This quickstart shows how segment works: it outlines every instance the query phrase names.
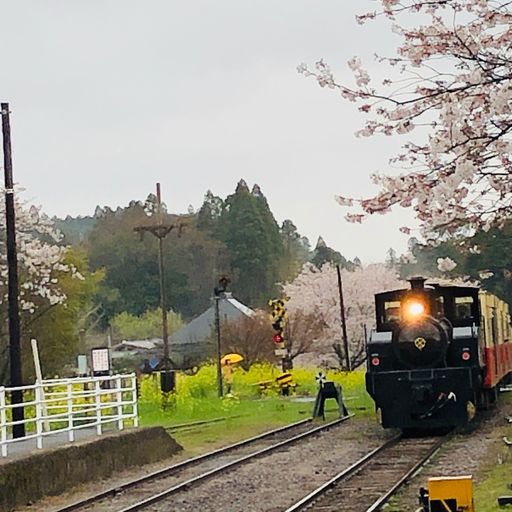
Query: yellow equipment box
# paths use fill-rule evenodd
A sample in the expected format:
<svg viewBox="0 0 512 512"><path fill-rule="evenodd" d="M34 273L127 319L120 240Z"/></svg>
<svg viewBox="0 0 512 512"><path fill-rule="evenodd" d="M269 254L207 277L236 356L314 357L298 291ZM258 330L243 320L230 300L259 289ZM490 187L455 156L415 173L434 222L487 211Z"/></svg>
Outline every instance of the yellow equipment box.
<svg viewBox="0 0 512 512"><path fill-rule="evenodd" d="M429 479L428 485L429 512L474 512L472 476L458 476L456 477L435 477Z"/></svg>

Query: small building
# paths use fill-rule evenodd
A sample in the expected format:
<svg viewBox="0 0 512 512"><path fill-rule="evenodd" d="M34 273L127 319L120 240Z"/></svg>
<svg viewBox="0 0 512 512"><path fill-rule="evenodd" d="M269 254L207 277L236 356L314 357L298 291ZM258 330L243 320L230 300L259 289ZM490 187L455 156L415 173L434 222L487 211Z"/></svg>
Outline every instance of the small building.
<svg viewBox="0 0 512 512"><path fill-rule="evenodd" d="M112 359L117 359L127 357L138 357L140 356L146 358L161 353L163 344L161 338L152 338L154 339L136 340L122 340L120 344L113 345L111 355Z"/></svg>
<svg viewBox="0 0 512 512"><path fill-rule="evenodd" d="M163 350L163 343L161 338L154 338L142 340L123 340L119 343L113 346L111 352L111 357L114 368L127 370L129 367L130 371L136 368L143 371L146 367L154 369L157 365L162 356Z"/></svg>
<svg viewBox="0 0 512 512"><path fill-rule="evenodd" d="M185 368L193 366L209 358L216 356L215 331L215 304L211 304L213 305L179 330L170 336L170 356L177 366L181 368ZM219 300L219 317L222 331L222 324L236 321L244 317L251 317L256 313L251 309L232 297L231 293L226 292L223 297Z"/></svg>

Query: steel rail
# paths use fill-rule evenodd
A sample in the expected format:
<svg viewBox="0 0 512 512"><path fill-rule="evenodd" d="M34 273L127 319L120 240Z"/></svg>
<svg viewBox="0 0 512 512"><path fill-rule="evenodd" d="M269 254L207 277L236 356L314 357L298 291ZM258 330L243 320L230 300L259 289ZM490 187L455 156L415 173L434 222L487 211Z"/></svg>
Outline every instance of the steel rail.
<svg viewBox="0 0 512 512"><path fill-rule="evenodd" d="M423 457L394 485L383 495L374 502L365 512L376 512L381 509L382 506L387 503L400 487L406 483L408 479L427 463L430 459L441 447L447 440L445 436L437 442L427 453L424 457Z"/></svg>
<svg viewBox="0 0 512 512"><path fill-rule="evenodd" d="M353 413L325 424L293 437L270 446L248 455L242 457L187 480L168 489L127 507L118 512L133 512L138 511L165 499L174 494L192 487L220 473L238 466L244 463L276 450L284 446L289 445L300 440L337 425L353 417Z"/></svg>
<svg viewBox="0 0 512 512"><path fill-rule="evenodd" d="M298 512L311 504L328 490L336 485L340 482L350 477L377 454L381 451L397 443L402 437L401 435L397 435L362 457L348 468L336 475L286 510L285 512Z"/></svg>
<svg viewBox="0 0 512 512"><path fill-rule="evenodd" d="M118 486L110 488L86 499L73 503L57 510L56 512L72 512L106 498L112 497L124 491L141 484L156 479L168 476L182 469L207 460L213 457L245 446L262 439L278 434L282 432L312 421L312 417L269 431L263 433L233 444L206 453L156 471L138 479L132 480Z"/></svg>
<svg viewBox="0 0 512 512"><path fill-rule="evenodd" d="M87 498L60 508L55 512L72 512L93 504L104 499L111 498L125 491L142 484L161 478L169 476L186 468L200 463L219 455L225 454L258 441L292 429L299 426L312 422L312 418L308 418L291 424L271 430L236 443L206 453L183 461L154 472L137 479L132 480L117 486L113 487Z"/></svg>
<svg viewBox="0 0 512 512"><path fill-rule="evenodd" d="M360 459L348 468L339 473L293 505L284 511L287 512L298 512L305 509L319 498L330 489L342 482L349 479L361 468L382 451L395 445L404 438L401 433L367 454ZM445 436L432 446L424 456L410 469L391 487L370 506L365 512L377 512L396 492L400 487L426 463L440 448L447 440L450 436Z"/></svg>

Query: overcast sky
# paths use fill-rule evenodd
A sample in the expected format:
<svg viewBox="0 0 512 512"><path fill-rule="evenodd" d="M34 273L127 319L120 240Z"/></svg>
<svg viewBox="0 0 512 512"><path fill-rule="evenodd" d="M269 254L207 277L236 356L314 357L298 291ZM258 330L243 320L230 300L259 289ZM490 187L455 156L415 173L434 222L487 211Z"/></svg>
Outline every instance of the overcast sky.
<svg viewBox="0 0 512 512"><path fill-rule="evenodd" d="M412 213L402 210L390 215L376 217L361 225L348 224L343 218L345 211L334 202L334 194L363 197L374 192L369 173L387 169L387 162L400 145L392 138L358 139L353 134L363 123L354 105L297 73L296 66L323 58L334 68L340 82L351 83L352 79L345 62L357 54L373 68L373 52L392 54L397 40L380 22L360 27L353 15L376 7L374 2L365 0L178 0L28 0L21 2L0 0L2 16L0 86L0 100L10 102L15 180L27 189L26 198L42 206L49 215L91 215L96 205L123 206L133 199L144 199L160 180L164 199L172 212L185 212L189 204L198 209L208 188L223 197L233 192L239 178L260 185L278 222L290 217L314 245L319 235L348 258L358 256L365 262L383 260L389 246L404 252L408 238L397 231L401 225L411 225Z"/></svg>

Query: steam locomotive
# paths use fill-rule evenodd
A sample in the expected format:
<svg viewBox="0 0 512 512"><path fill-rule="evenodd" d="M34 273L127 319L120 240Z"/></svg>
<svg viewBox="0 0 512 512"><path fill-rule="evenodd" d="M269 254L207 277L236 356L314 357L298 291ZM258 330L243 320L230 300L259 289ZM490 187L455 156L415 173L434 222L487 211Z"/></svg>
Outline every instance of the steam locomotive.
<svg viewBox="0 0 512 512"><path fill-rule="evenodd" d="M411 288L375 294L376 318L376 329L372 332L367 345L367 361L366 388L380 411L383 426L406 429L451 427L464 424L471 420L478 408L487 406L496 399L499 385L512 377L512 331L508 304L491 294L477 287L428 284L423 277L409 279Z"/></svg>

